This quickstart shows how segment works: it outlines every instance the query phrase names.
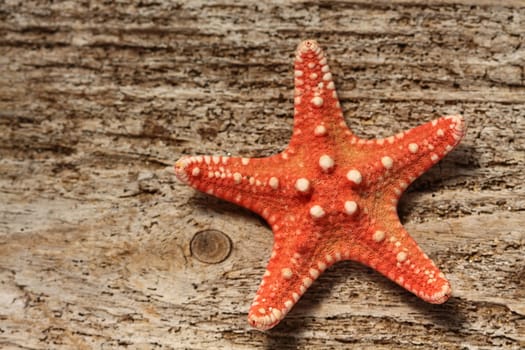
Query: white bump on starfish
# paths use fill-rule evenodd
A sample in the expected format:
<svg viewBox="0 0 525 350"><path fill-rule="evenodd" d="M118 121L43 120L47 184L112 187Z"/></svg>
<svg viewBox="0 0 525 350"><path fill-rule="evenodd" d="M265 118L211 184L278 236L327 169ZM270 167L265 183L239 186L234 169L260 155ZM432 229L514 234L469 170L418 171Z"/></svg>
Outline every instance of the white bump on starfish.
<svg viewBox="0 0 525 350"><path fill-rule="evenodd" d="M239 173L237 172L236 171L233 175L234 182L237 184L241 183L242 177L243 176Z"/></svg>
<svg viewBox="0 0 525 350"><path fill-rule="evenodd" d="M279 180L275 177L271 177L268 182L269 186L273 189L277 189L279 185Z"/></svg>
<svg viewBox="0 0 525 350"><path fill-rule="evenodd" d="M193 176L195 177L199 175L200 173L200 169L198 167L194 167L196 168L193 168L192 173Z"/></svg>
<svg viewBox="0 0 525 350"><path fill-rule="evenodd" d="M436 126L438 122L437 118L436 120L432 120L431 124L433 125L431 126Z"/></svg>
<svg viewBox="0 0 525 350"><path fill-rule="evenodd" d="M302 283L303 281L303 286L307 288L310 287L313 282L314 281L310 278L309 277L305 277L304 279L303 277Z"/></svg>
<svg viewBox="0 0 525 350"><path fill-rule="evenodd" d="M314 268L310 268L309 271L310 276L314 279L317 279L319 276L319 272L320 274L319 270L318 270Z"/></svg>
<svg viewBox="0 0 525 350"><path fill-rule="evenodd" d="M388 156L385 156L381 158L381 162L383 166L387 169L388 169L392 168L393 164L393 162L392 158Z"/></svg>
<svg viewBox="0 0 525 350"><path fill-rule="evenodd" d="M445 148L445 150L447 153L451 151L453 148L453 146L449 145L448 144Z"/></svg>
<svg viewBox="0 0 525 350"><path fill-rule="evenodd" d="M276 320L281 319L282 315L282 312L278 309L274 308L273 310L272 308L272 313Z"/></svg>
<svg viewBox="0 0 525 350"><path fill-rule="evenodd" d="M444 131L442 129L438 129L436 132L436 135L440 137L443 137L444 135Z"/></svg>
<svg viewBox="0 0 525 350"><path fill-rule="evenodd" d="M255 178L251 177L249 179L249 183L250 185L254 185L255 183Z"/></svg>
<svg viewBox="0 0 525 350"><path fill-rule="evenodd" d="M406 260L407 256L407 253L403 251L399 252L396 256L396 258L398 262L402 262Z"/></svg>
<svg viewBox="0 0 525 350"><path fill-rule="evenodd" d="M212 156L212 159L215 164L219 164L220 160L220 157L218 156Z"/></svg>
<svg viewBox="0 0 525 350"><path fill-rule="evenodd" d="M191 158L186 156L177 161L175 164L175 173L178 179L184 183L188 183L189 180L186 171L186 169L191 162Z"/></svg>
<svg viewBox="0 0 525 350"><path fill-rule="evenodd" d="M362 177L361 173L357 170L355 169L351 169L346 175L347 179L352 182L356 184L360 184L362 181Z"/></svg>
<svg viewBox="0 0 525 350"><path fill-rule="evenodd" d="M376 230L373 235L372 237L374 241L379 242L381 242L385 237L385 232L380 230Z"/></svg>
<svg viewBox="0 0 525 350"><path fill-rule="evenodd" d="M294 303L290 300L286 300L284 303L285 306L287 310L289 310L293 307Z"/></svg>
<svg viewBox="0 0 525 350"><path fill-rule="evenodd" d="M327 74L326 72L323 76L323 80L326 81L331 81L332 79L332 75L329 71Z"/></svg>
<svg viewBox="0 0 525 350"><path fill-rule="evenodd" d="M310 75L310 79L313 80L317 79L318 75L315 73L311 73Z"/></svg>
<svg viewBox="0 0 525 350"><path fill-rule="evenodd" d="M334 82L332 81L330 81L327 85L327 89L332 90L336 89L335 88Z"/></svg>
<svg viewBox="0 0 525 350"><path fill-rule="evenodd" d="M301 96L296 96L294 99L294 103L295 105L299 105L301 102Z"/></svg>
<svg viewBox="0 0 525 350"><path fill-rule="evenodd" d="M391 144L395 143L394 142L394 136L390 136L385 139Z"/></svg>
<svg viewBox="0 0 525 350"><path fill-rule="evenodd" d="M283 278L288 279L290 279L293 275L293 273L291 269L289 268L283 268L281 271Z"/></svg>
<svg viewBox="0 0 525 350"><path fill-rule="evenodd" d="M354 201L345 201L344 206L344 210L346 214L350 215L354 214L357 210L357 203Z"/></svg>
<svg viewBox="0 0 525 350"><path fill-rule="evenodd" d="M243 165L248 165L250 160L249 158L243 158L242 157L241 162Z"/></svg>
<svg viewBox="0 0 525 350"><path fill-rule="evenodd" d="M259 308L258 311L259 313L264 315L266 313L266 309L264 308Z"/></svg>
<svg viewBox="0 0 525 350"><path fill-rule="evenodd" d="M211 157L207 155L203 157L205 158L204 159L205 163L209 165L211 161Z"/></svg>
<svg viewBox="0 0 525 350"><path fill-rule="evenodd" d="M318 205L315 205L310 208L310 214L314 219L318 219L323 217L325 214L325 213L322 207Z"/></svg>
<svg viewBox="0 0 525 350"><path fill-rule="evenodd" d="M310 187L310 181L304 178L300 178L296 181L295 186L295 188L299 191L304 193L309 191Z"/></svg>
<svg viewBox="0 0 525 350"><path fill-rule="evenodd" d="M322 106L324 101L323 100L320 96L315 96L311 101L313 105L316 105L314 106L318 107Z"/></svg>
<svg viewBox="0 0 525 350"><path fill-rule="evenodd" d="M432 155L431 153L431 159L433 162L437 162L439 159L438 155L437 155L433 153Z"/></svg>
<svg viewBox="0 0 525 350"><path fill-rule="evenodd" d="M323 125L318 125L314 130L314 134L317 136L321 136L325 135L327 131L325 126Z"/></svg>
<svg viewBox="0 0 525 350"><path fill-rule="evenodd" d="M303 71L301 70L295 70L294 72L294 76L297 77L301 77L303 75Z"/></svg>
<svg viewBox="0 0 525 350"><path fill-rule="evenodd" d="M326 264L322 262L318 262L318 266L320 270L320 271L324 271L327 267L327 265Z"/></svg>
<svg viewBox="0 0 525 350"><path fill-rule="evenodd" d="M459 124L463 122L463 117L460 115L449 115L444 117L446 118L444 119L451 119L453 123L458 124Z"/></svg>
<svg viewBox="0 0 525 350"><path fill-rule="evenodd" d="M319 165L325 173L326 172L327 172L333 168L335 163L334 162L334 161L330 156L326 155L322 155L319 159Z"/></svg>
<svg viewBox="0 0 525 350"><path fill-rule="evenodd" d="M458 115L453 115L449 116L446 116L445 119L451 120L450 128L454 130L452 135L455 140L458 141L461 139L464 133L465 129L465 124L462 116Z"/></svg>
<svg viewBox="0 0 525 350"><path fill-rule="evenodd" d="M434 146L432 144L428 144L427 147L428 149L432 151L433 149L434 151Z"/></svg>
<svg viewBox="0 0 525 350"><path fill-rule="evenodd" d="M408 146L409 151L414 154L418 151L419 147L416 143L410 143Z"/></svg>

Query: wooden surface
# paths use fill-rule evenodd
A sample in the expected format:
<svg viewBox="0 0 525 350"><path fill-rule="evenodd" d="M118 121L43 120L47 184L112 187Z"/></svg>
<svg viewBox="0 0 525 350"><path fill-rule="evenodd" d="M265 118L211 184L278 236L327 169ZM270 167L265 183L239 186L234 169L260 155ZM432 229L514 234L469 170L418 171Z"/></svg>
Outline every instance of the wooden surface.
<svg viewBox="0 0 525 350"><path fill-rule="evenodd" d="M215 1L143 1L138 4L103 2L60 2L0 0L0 347L6 349L312 349L317 348L516 349L525 346L525 5L523 1L475 0L370 2L364 0L311 2ZM459 147L409 188L399 206L400 217L411 234L451 280L455 295L444 305L428 305L376 273L354 262L339 263L320 277L279 327L265 333L251 329L245 319L270 252L273 237L267 225L252 213L178 184L171 166L182 154L225 154L262 157L284 149L292 132L292 60L297 43L313 37L326 49L347 122L356 134L366 137L387 136L445 114L462 113L468 121L468 133ZM228 236L232 246L229 256L220 263L202 263L189 247L197 231L216 229Z"/></svg>

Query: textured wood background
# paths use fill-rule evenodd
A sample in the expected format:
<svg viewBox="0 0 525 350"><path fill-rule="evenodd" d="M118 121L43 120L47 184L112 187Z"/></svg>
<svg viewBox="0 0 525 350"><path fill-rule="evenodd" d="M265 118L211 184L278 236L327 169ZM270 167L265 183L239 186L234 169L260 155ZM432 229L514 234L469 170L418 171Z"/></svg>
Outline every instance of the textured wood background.
<svg viewBox="0 0 525 350"><path fill-rule="evenodd" d="M525 346L525 2L516 0L396 1L293 1L283 5L280 1L190 1L148 0L133 4L105 1L4 1L0 1L0 345L4 349L254 349L370 348L515 349ZM171 165L183 154L227 153L253 157L270 155L284 148L292 132L292 60L297 43L306 38L316 38L327 51L347 122L358 136L384 137L449 113L461 113L467 118L469 130L461 146L410 187L399 206L400 217L411 234L451 279L455 295L444 305L428 305L376 273L356 263L339 263L319 278L279 327L265 333L250 329L245 318L271 250L272 235L267 225L254 214L186 187L176 182ZM189 246L197 231L217 229L230 238L233 250L222 263L202 263Z"/></svg>

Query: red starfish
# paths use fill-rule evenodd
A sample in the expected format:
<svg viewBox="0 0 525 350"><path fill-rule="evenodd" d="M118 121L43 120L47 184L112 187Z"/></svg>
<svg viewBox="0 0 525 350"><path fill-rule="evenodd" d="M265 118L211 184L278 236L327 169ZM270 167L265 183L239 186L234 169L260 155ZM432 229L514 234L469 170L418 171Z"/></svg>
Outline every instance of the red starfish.
<svg viewBox="0 0 525 350"><path fill-rule="evenodd" d="M295 63L295 102L293 135L287 149L281 153L267 158L233 158L222 156L186 156L176 162L175 171L178 178L196 189L238 204L259 214L270 224L274 234L273 252L248 316L251 325L262 330L274 327L290 310L320 273L336 262L343 260L354 260L371 267L424 300L436 304L445 302L451 294L451 287L444 275L405 231L398 218L396 206L401 195L411 182L439 161L458 144L464 133L464 123L461 116L447 116L384 139L364 140L352 134L345 124L326 57L315 41L307 39L297 47Z"/></svg>

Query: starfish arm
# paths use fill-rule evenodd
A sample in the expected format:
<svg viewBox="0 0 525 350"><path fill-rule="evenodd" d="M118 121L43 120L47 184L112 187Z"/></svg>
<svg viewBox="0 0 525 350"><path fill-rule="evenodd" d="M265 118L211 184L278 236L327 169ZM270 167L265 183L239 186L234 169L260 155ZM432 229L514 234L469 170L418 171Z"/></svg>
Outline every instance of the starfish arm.
<svg viewBox="0 0 525 350"><path fill-rule="evenodd" d="M451 288L450 284L444 275L421 249L405 230L397 218L396 213L385 213L386 220L379 220L367 230L363 234L358 243L352 242L345 247L351 260L358 261L376 270L391 280L427 302L437 304L444 303L451 296Z"/></svg>
<svg viewBox="0 0 525 350"><path fill-rule="evenodd" d="M239 205L256 212L272 224L280 220L284 213L283 209L301 204L306 198L297 188L297 182L301 177L298 172L292 172L288 168L293 162L285 163L281 154L273 156L264 158L246 158L219 156L184 156L175 163L175 172L178 179L196 189ZM305 193L309 191L309 184L306 180Z"/></svg>
<svg viewBox="0 0 525 350"><path fill-rule="evenodd" d="M310 149L319 149L334 148L337 143L338 139L342 139L344 134L352 134L345 123L330 69L325 54L316 42L312 40L307 40L300 43L297 47L294 68L295 85L294 98L294 129L289 148L293 150L307 144Z"/></svg>
<svg viewBox="0 0 525 350"><path fill-rule="evenodd" d="M457 115L443 117L385 139L372 140L362 146L368 148L370 152L363 152L363 155L370 154L370 161L365 172L373 179L379 178L384 179L383 184L395 190L398 199L401 193L418 177L434 165L453 149L461 140L465 132L465 124L463 118ZM368 185L373 185L370 179Z"/></svg>
<svg viewBox="0 0 525 350"><path fill-rule="evenodd" d="M248 314L249 323L254 327L263 330L270 329L279 323L286 315L310 286L324 270L337 261L335 256L330 255L330 251L317 244L316 240L306 234L311 228L306 227L289 223L277 229L274 228L275 240L272 253L267 268Z"/></svg>

